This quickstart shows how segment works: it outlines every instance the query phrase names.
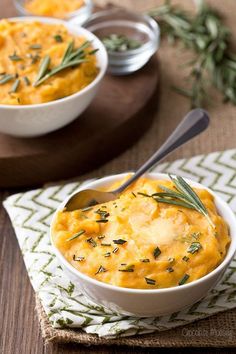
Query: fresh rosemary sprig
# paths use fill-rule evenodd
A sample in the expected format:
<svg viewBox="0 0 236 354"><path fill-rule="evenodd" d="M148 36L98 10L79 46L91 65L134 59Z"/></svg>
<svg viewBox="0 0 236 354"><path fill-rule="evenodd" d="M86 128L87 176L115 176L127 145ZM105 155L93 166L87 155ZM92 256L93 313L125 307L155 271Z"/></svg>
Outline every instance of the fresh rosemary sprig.
<svg viewBox="0 0 236 354"><path fill-rule="evenodd" d="M41 63L38 74L36 80L33 85L34 86L36 87L40 85L51 77L60 72L68 68L69 68L80 65L82 63L87 61L86 57L87 53L86 54L85 49L89 47L92 43L89 41L85 41L80 47L75 49L74 47L74 43L73 41L68 44L68 45L65 51L64 55L60 64L50 70L49 68L50 64L50 58L48 55L44 57Z"/></svg>
<svg viewBox="0 0 236 354"><path fill-rule="evenodd" d="M192 107L204 106L204 101L207 96L207 91L209 83L216 87L222 94L225 102L228 101L236 105L236 87L235 83L236 75L236 54L231 51L229 42L230 32L229 28L223 25L221 15L201 1L199 3L197 14L192 16L177 6L173 5L167 0L164 5L150 11L149 14L160 23L162 32L166 35L171 42L180 41L188 48L194 51L196 58L187 64L191 66L190 76L192 80L191 89L175 88L177 92L189 98L191 102Z"/></svg>
<svg viewBox="0 0 236 354"><path fill-rule="evenodd" d="M206 208L194 190L190 186L182 177L178 176L174 177L170 175L169 176L174 185L175 190L165 187L167 186L159 185L159 188L164 192L160 192L149 195L141 194L145 196L151 197L155 200L160 203L165 203L179 206L195 210L205 216L211 226L215 229L215 226L212 221Z"/></svg>

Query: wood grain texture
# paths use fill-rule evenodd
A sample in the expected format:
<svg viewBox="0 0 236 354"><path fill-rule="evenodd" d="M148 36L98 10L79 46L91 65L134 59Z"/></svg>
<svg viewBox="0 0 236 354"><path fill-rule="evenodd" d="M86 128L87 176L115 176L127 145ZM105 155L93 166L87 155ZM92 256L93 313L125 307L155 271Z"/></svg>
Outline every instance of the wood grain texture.
<svg viewBox="0 0 236 354"><path fill-rule="evenodd" d="M121 77L106 75L102 82L97 95L87 110L71 124L55 132L36 138L20 139L1 134L0 135L0 187L8 187L31 186L42 184L49 181L74 177L100 165L123 151L142 136L151 123L157 106L157 90L159 79L159 67L156 55L151 59L147 65L135 74Z"/></svg>
<svg viewBox="0 0 236 354"><path fill-rule="evenodd" d="M7 354L76 354L86 354L91 353L104 354L111 353L115 354L122 353L128 354L135 353L153 354L158 353L173 353L210 354L235 353L235 349L174 349L170 350L162 349L140 349L108 347L88 347L70 344L60 345L44 345L41 337L38 320L34 311L35 304L33 291L28 279L16 239L4 210L1 207L0 212L0 298L0 353ZM170 49L164 42L160 51L162 67L162 79L159 112L155 119L151 130L147 132L142 140L134 147L114 160L95 171L84 176L80 179L96 176L102 176L135 168L146 159L167 136L188 108L188 102L183 98L170 91L170 85L182 82L183 76L177 65L180 61L180 54L176 49ZM212 124L209 130L184 148L172 155L170 159L185 157L207 152L235 147L236 123L236 108L230 105L222 105L219 97L215 96L214 105L212 104L209 110L212 117ZM225 13L226 20L236 35L236 26L235 19L236 7L235 0L210 0L212 4ZM146 8L162 3L162 0L115 0L121 5L130 6L137 9ZM5 17L15 15L12 0L0 0L0 16ZM192 2L188 0L179 0L177 1L187 8L191 7ZM4 199L9 193L2 191L0 195L0 200ZM173 63L173 58L177 61Z"/></svg>

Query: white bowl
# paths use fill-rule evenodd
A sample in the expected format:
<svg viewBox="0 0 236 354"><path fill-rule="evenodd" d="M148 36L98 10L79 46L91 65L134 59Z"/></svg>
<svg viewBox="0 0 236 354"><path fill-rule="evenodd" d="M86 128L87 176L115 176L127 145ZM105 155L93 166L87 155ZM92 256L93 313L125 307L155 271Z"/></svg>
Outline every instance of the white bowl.
<svg viewBox="0 0 236 354"><path fill-rule="evenodd" d="M156 316L168 314L175 312L198 301L206 295L209 290L213 288L220 279L228 266L234 255L236 248L236 219L234 214L227 204L218 196L213 192L200 184L186 179L186 181L195 187L206 189L214 196L217 209L219 213L227 222L230 230L231 242L225 258L221 264L211 272L203 277L190 283L181 286L152 290L133 289L120 287L115 286L98 281L82 273L76 269L69 263L55 246L52 239L52 228L50 231L52 245L58 259L71 280L73 281L86 296L96 303L104 306L115 312L122 314L144 317ZM123 179L127 173L126 173L103 178L85 185L78 190L89 188L99 189L101 187L108 186L112 183ZM154 173L147 175L153 179L158 179L165 180L170 178L166 174ZM58 208L56 212L63 209L67 201L71 197L68 197ZM56 213L52 221L53 223Z"/></svg>
<svg viewBox="0 0 236 354"><path fill-rule="evenodd" d="M86 20L90 17L93 9L93 4L92 0L84 0L84 5L80 8L79 9L72 12L66 14L64 20L70 21L74 24L78 26L82 26ZM26 0L13 0L17 11L18 11L19 15L24 16L35 16L35 15L29 12L25 7Z"/></svg>
<svg viewBox="0 0 236 354"><path fill-rule="evenodd" d="M0 132L19 137L33 137L43 135L58 129L68 124L78 117L88 107L95 95L106 71L108 62L106 49L99 39L94 34L83 28L74 25L65 21L52 18L33 16L35 17L20 17L7 19L16 22L21 22L38 21L43 23L56 24L62 24L74 35L84 36L89 40L91 40L94 47L100 49L96 52L96 56L99 68L99 72L96 78L87 86L83 89L71 95L61 99L41 104L25 105L16 105L18 106L0 104Z"/></svg>

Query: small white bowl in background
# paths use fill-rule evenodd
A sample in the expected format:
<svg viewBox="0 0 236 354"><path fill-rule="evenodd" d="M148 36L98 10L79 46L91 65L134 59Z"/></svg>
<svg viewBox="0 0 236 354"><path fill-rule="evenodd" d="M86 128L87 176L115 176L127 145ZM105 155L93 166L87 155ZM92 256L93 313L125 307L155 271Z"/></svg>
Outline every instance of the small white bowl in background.
<svg viewBox="0 0 236 354"><path fill-rule="evenodd" d="M108 61L106 49L100 40L93 34L84 28L76 26L68 22L52 18L42 17L17 17L15 18L9 18L8 21L21 22L38 21L43 23L52 24L61 24L65 26L71 34L85 37L87 39L92 41L93 47L100 49L95 53L99 69L97 77L87 86L81 90L69 96L56 100L45 103L26 105L8 105L0 104L0 132L18 137L34 137L43 135L56 130L68 124L80 116L89 105L95 96L106 71Z"/></svg>
<svg viewBox="0 0 236 354"><path fill-rule="evenodd" d="M159 26L155 20L149 16L136 13L120 8L111 8L111 9L100 11L95 13L85 22L84 27L96 35L100 40L112 34L123 35L141 42L141 46L135 49L131 49L123 51L108 51L108 72L114 75L127 75L133 73L142 68L157 51L159 47L160 35L160 31Z"/></svg>
<svg viewBox="0 0 236 354"><path fill-rule="evenodd" d="M117 313L142 317L148 317L169 314L180 310L198 301L206 295L208 291L214 287L223 275L233 257L236 250L236 219L234 214L228 205L222 199L209 189L198 183L186 179L187 182L194 187L206 189L214 196L217 209L219 213L225 220L229 227L231 241L225 259L213 271L201 278L190 283L175 287L149 290L124 288L115 286L98 281L82 273L73 267L63 256L53 243L52 234L52 227L50 230L52 246L57 257L60 263L70 279L77 285L81 292L97 304L100 304ZM110 176L89 183L78 189L79 190L88 188L97 189L107 187L116 182L123 179L127 173ZM152 173L147 175L153 179L165 180L170 178L166 174ZM58 208L52 221L53 222L58 211L63 209L67 201L71 196L69 196Z"/></svg>
<svg viewBox="0 0 236 354"><path fill-rule="evenodd" d="M70 13L66 14L64 20L68 20L79 26L82 26L85 21L89 18L92 13L93 8L93 4L92 0L84 0L84 5L80 8ZM31 13L25 8L25 4L28 0L14 0L14 4L20 16L38 16Z"/></svg>

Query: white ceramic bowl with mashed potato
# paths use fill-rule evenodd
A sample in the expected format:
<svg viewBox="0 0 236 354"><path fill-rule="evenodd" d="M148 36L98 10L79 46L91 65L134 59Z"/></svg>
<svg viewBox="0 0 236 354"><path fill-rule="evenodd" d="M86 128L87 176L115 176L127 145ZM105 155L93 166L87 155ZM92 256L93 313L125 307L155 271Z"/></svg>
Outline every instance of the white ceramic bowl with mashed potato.
<svg viewBox="0 0 236 354"><path fill-rule="evenodd" d="M228 224L231 241L226 256L222 262L211 272L199 279L183 285L168 288L156 289L133 289L115 286L98 281L82 273L73 267L63 256L53 243L52 232L52 226L50 231L53 248L58 260L69 277L87 297L96 303L104 306L115 312L128 315L147 317L169 314L180 310L198 301L206 295L218 282L224 273L233 257L236 250L236 219L234 214L228 205L216 194L202 185L187 179L186 180L191 186L208 190L214 197L216 207L219 213ZM84 185L79 190L89 188L100 189L119 181L123 180L127 173L102 178ZM164 180L169 180L168 174L152 173L147 176L153 179ZM57 211L62 210L70 196L58 207Z"/></svg>
<svg viewBox="0 0 236 354"><path fill-rule="evenodd" d="M93 34L87 30L69 23L65 21L52 18L33 16L35 17L24 17L10 18L7 20L12 21L30 22L38 21L42 23L53 24L62 24L74 35L83 36L92 42L92 46L99 49L96 53L97 64L99 68L98 76L87 86L81 90L69 96L53 101L45 103L26 105L10 105L0 104L0 132L18 137L34 137L46 134L56 130L68 124L80 116L89 105L95 96L106 71L108 62L106 49L99 39Z"/></svg>

